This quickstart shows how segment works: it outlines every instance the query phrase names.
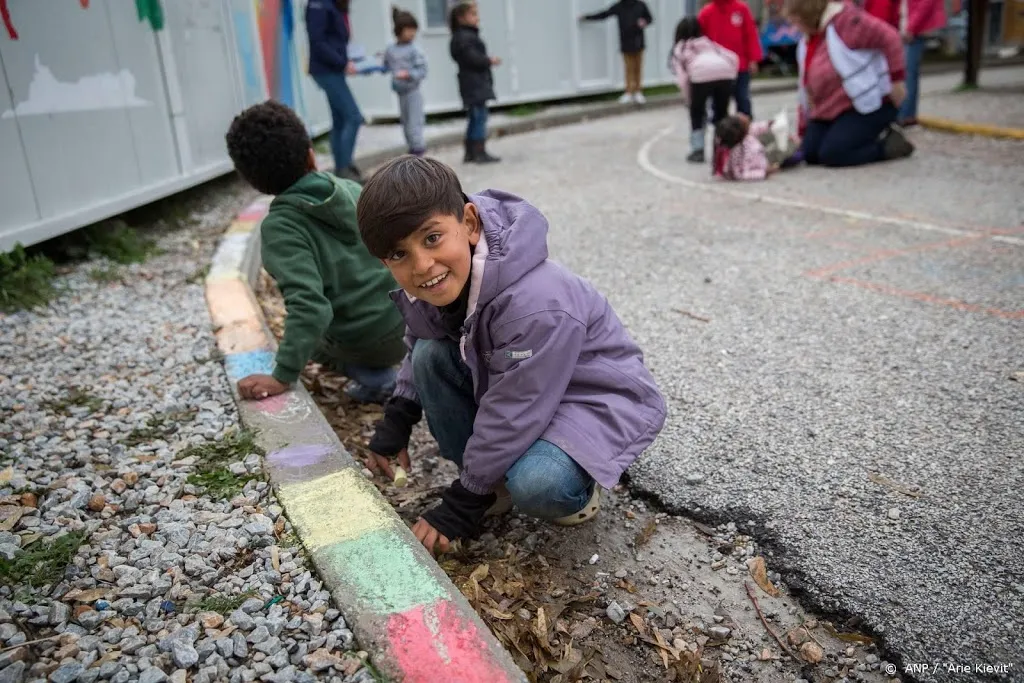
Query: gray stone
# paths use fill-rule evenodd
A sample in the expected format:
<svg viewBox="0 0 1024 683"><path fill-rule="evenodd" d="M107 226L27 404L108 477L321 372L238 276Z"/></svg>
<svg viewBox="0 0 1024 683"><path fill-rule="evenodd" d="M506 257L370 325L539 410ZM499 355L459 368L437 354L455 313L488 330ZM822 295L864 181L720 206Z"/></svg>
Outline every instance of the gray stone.
<svg viewBox="0 0 1024 683"><path fill-rule="evenodd" d="M246 631L252 630L255 625L254 621L250 615L239 608L230 614L229 621L240 629Z"/></svg>
<svg viewBox="0 0 1024 683"><path fill-rule="evenodd" d="M269 631L266 626L259 626L251 632L247 639L248 642L254 644L258 644L267 640L270 636Z"/></svg>
<svg viewBox="0 0 1024 683"><path fill-rule="evenodd" d="M53 683L71 683L76 680L83 671L85 667L79 662L71 662L61 666L51 674L49 680Z"/></svg>
<svg viewBox="0 0 1024 683"><path fill-rule="evenodd" d="M99 668L100 678L107 679L111 678L121 670L122 666L121 662L115 660L103 663Z"/></svg>
<svg viewBox="0 0 1024 683"><path fill-rule="evenodd" d="M234 644L230 637L224 637L216 639L215 643L218 651L225 658L233 656L234 652Z"/></svg>
<svg viewBox="0 0 1024 683"><path fill-rule="evenodd" d="M61 602L54 601L50 605L48 615L49 623L55 626L67 622L71 615L71 610L69 606Z"/></svg>
<svg viewBox="0 0 1024 683"><path fill-rule="evenodd" d="M0 683L21 683L25 673L26 665L24 661L16 661L0 671Z"/></svg>
<svg viewBox="0 0 1024 683"><path fill-rule="evenodd" d="M6 560L13 560L20 550L19 546L13 543L0 543L0 557Z"/></svg>
<svg viewBox="0 0 1024 683"><path fill-rule="evenodd" d="M288 652L282 647L273 655L266 660L275 669L280 670L286 668L289 664Z"/></svg>
<svg viewBox="0 0 1024 683"><path fill-rule="evenodd" d="M613 601L608 606L606 610L607 617L617 624L622 623L626 618L626 612L618 603Z"/></svg>
<svg viewBox="0 0 1024 683"><path fill-rule="evenodd" d="M716 638L724 640L728 638L731 633L731 629L727 627L718 625L719 626L714 626L708 629L708 634Z"/></svg>
<svg viewBox="0 0 1024 683"><path fill-rule="evenodd" d="M84 628L91 631L98 627L106 618L105 614L93 610L92 610L81 613L78 617L78 623Z"/></svg>
<svg viewBox="0 0 1024 683"><path fill-rule="evenodd" d="M154 666L147 669L141 673L138 679L138 683L164 683L167 679L166 674L160 669Z"/></svg>
<svg viewBox="0 0 1024 683"><path fill-rule="evenodd" d="M248 647L245 636L237 631L232 633L231 639L234 645L234 656L237 658L242 659L246 657L248 653Z"/></svg>
<svg viewBox="0 0 1024 683"><path fill-rule="evenodd" d="M177 640L173 642L171 651L172 659L177 667L184 669L188 669L196 665L199 661L199 654L193 645L183 640Z"/></svg>
<svg viewBox="0 0 1024 683"><path fill-rule="evenodd" d="M252 614L262 610L264 605L264 601L257 598L249 598L241 605L240 609L247 614Z"/></svg>
<svg viewBox="0 0 1024 683"><path fill-rule="evenodd" d="M271 636L280 636L286 625L286 621L283 617L268 618L265 625Z"/></svg>
<svg viewBox="0 0 1024 683"><path fill-rule="evenodd" d="M95 683L99 678L99 668L87 668L77 679L77 683Z"/></svg>
<svg viewBox="0 0 1024 683"><path fill-rule="evenodd" d="M158 645L161 652L172 652L176 643L186 643L191 649L198 637L198 629L194 626L182 628L159 641ZM188 667L179 667L183 669Z"/></svg>

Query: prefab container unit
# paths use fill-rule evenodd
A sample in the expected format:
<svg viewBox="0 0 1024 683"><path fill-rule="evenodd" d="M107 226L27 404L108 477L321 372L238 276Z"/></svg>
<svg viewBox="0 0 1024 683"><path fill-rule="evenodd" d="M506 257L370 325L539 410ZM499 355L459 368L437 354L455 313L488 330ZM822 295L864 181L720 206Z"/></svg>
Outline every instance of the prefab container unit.
<svg viewBox="0 0 1024 683"><path fill-rule="evenodd" d="M0 72L3 78L0 103L0 251L40 242L139 206L231 171L223 136L235 113L270 96L294 107L316 134L329 130L330 118L324 95L306 73L308 57L303 0L162 0L163 22L136 13L136 4L127 0L0 0ZM578 23L578 15L603 10L612 0L480 0L481 28L490 53L504 60L494 71L498 105L531 102L616 91L623 83L616 22ZM398 5L415 13L421 25L420 44L428 57L430 73L423 87L429 113L460 111L455 68L448 55L447 0L398 0ZM647 31L645 84L670 83L667 60L676 21L687 11L696 12L696 0L647 0L656 21ZM392 41L390 1L351 0L352 45L372 56ZM398 105L385 76L351 77L354 93L367 119L395 118Z"/></svg>

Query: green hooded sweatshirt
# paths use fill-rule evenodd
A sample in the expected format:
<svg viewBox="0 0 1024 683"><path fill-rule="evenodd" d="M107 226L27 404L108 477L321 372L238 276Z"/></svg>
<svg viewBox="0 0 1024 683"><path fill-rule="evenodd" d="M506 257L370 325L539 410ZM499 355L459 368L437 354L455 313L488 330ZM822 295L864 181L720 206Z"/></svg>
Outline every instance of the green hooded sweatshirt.
<svg viewBox="0 0 1024 683"><path fill-rule="evenodd" d="M403 319L388 293L398 287L388 269L368 251L359 236L356 215L356 204L362 187L324 172L310 172L273 200L260 228L263 265L276 282L283 295L286 307L285 329L277 354L273 377L284 383L293 383L319 346L328 345L345 349L351 356L350 361L374 367L384 367L399 362L401 358L379 358L382 340L400 337L404 329Z"/></svg>

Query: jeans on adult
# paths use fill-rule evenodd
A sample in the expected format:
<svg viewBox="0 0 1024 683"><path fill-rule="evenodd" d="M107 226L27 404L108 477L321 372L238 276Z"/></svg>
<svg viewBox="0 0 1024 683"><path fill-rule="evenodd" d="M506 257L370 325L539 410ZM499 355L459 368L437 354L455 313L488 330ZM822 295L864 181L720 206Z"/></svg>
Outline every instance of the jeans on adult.
<svg viewBox="0 0 1024 683"><path fill-rule="evenodd" d="M901 122L910 119L916 119L918 110L920 75L920 69L926 43L922 37L915 37L905 46L906 72L905 84L906 88L906 97L900 108L898 118Z"/></svg>
<svg viewBox="0 0 1024 683"><path fill-rule="evenodd" d="M345 169L352 165L358 131L363 122L363 117L347 82L346 75L340 72L313 74L313 79L326 94L332 118L332 129L330 135L330 142L336 170Z"/></svg>
<svg viewBox="0 0 1024 683"><path fill-rule="evenodd" d="M412 355L414 380L428 426L439 447L441 456L455 463L461 470L465 448L472 434L477 409L471 373L461 357L458 344L448 340L417 340ZM584 508L590 498L594 484L593 479L567 454L552 443L539 439L533 443L505 474L505 484L516 506L525 514L542 519L555 519L573 514Z"/></svg>
<svg viewBox="0 0 1024 683"><path fill-rule="evenodd" d="M487 136L487 130L488 110L486 104L481 104L469 107L467 115L467 123L466 140L477 142L485 141Z"/></svg>
<svg viewBox="0 0 1024 683"><path fill-rule="evenodd" d="M897 118L897 108L890 103L885 103L873 113L861 114L852 108L832 121L810 120L801 145L805 160L808 164L835 167L859 166L884 160L884 148L881 135Z"/></svg>
<svg viewBox="0 0 1024 683"><path fill-rule="evenodd" d="M742 71L737 74L735 82L734 97L736 102L737 112L745 114L753 119L751 96L751 75L749 71Z"/></svg>

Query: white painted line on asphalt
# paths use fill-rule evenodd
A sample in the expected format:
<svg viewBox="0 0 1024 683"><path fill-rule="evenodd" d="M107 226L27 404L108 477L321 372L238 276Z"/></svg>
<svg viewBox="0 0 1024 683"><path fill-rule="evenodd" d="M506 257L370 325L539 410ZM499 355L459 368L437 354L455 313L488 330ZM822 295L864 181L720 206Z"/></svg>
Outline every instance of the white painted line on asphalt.
<svg viewBox="0 0 1024 683"><path fill-rule="evenodd" d="M925 222L819 205L797 200L765 195L755 192L736 189L736 184L725 182L704 182L691 180L673 175L655 166L650 158L650 152L655 144L672 133L677 126L672 125L660 131L641 146L637 154L637 164L647 173L670 183L747 200L791 208L808 210L846 218L907 227L920 230L960 236L981 235L981 232L957 229ZM992 235L992 240L1020 246L1024 246L1024 239L1001 235Z"/></svg>

